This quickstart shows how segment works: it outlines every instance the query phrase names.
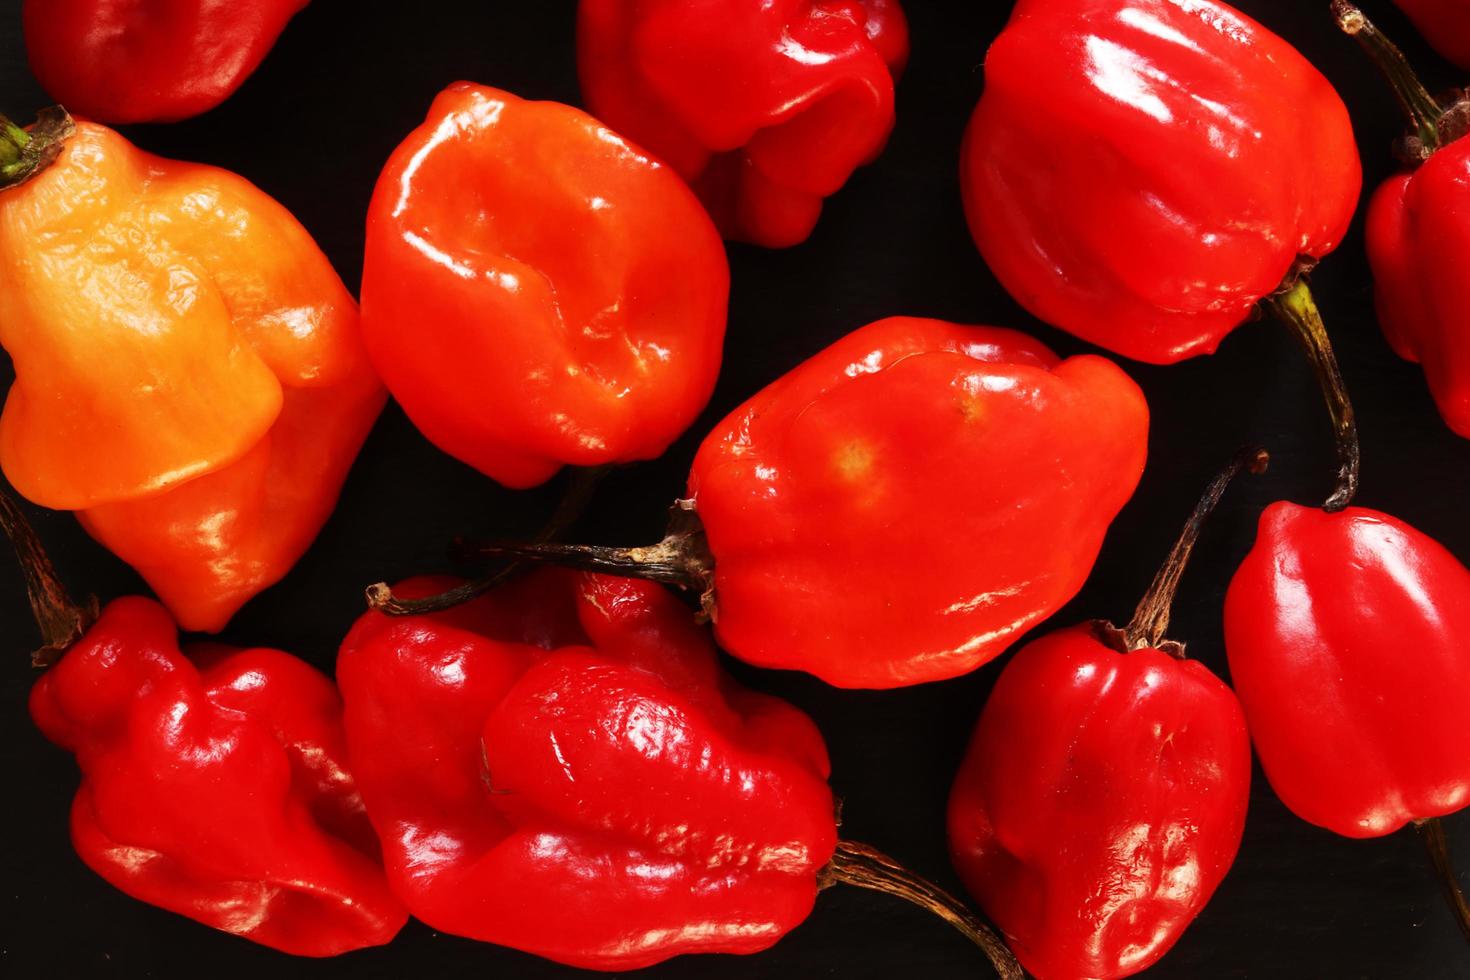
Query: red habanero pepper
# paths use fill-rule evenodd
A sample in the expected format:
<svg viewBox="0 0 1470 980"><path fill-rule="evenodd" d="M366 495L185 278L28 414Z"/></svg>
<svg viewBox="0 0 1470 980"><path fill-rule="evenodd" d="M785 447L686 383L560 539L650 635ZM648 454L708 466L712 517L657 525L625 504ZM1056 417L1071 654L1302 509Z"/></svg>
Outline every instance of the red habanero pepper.
<svg viewBox="0 0 1470 980"><path fill-rule="evenodd" d="M1015 298L1040 318L1116 353L1163 365L1210 352L1265 301L1342 242L1361 190L1361 170L1347 109L1326 79L1285 41L1222 2L1199 0L1020 0L1009 24L990 49L985 62L986 86L969 126L962 152L961 176L970 230L992 271Z"/></svg>
<svg viewBox="0 0 1470 980"><path fill-rule="evenodd" d="M785 702L741 688L720 669L711 640L673 595L653 583L541 568L448 611L394 619L370 610L345 639L338 662L348 741L371 819L383 843L390 883L412 914L437 930L500 944L586 969L630 971L685 953L752 953L768 948L808 917L820 887L842 882L902 896L943 917L984 949L1003 977L1022 977L1002 942L952 898L868 848L838 840L825 743L809 717ZM428 596L453 586L453 580L422 578L398 586L403 597Z"/></svg>
<svg viewBox="0 0 1470 980"><path fill-rule="evenodd" d="M1353 4L1340 1L1332 4L1340 27L1363 45L1391 85L1414 129L1400 144L1399 154L1412 168L1387 180L1371 198L1366 229L1368 253L1374 275L1378 316L1387 340L1402 358L1421 363L1440 413L1453 431L1470 438L1470 273L1470 138L1470 98L1442 104L1425 89L1400 51Z"/></svg>
<svg viewBox="0 0 1470 980"><path fill-rule="evenodd" d="M178 647L176 625L159 603L139 597L119 598L97 614L71 605L13 500L0 493L0 523L17 545L46 643L36 663L56 661L31 690L30 712L45 736L75 755L83 777L71 810L71 837L78 854L93 871L129 896L287 953L320 957L389 942L408 916L386 883L376 840L347 761L341 701L331 681L298 658L270 649L237 650L216 644L186 657Z"/></svg>
<svg viewBox="0 0 1470 980"><path fill-rule="evenodd" d="M1148 410L1141 391L1117 366L1097 356L1060 360L1040 343L1016 331L897 316L867 325L819 353L758 393L705 437L669 537L652 548L616 549L542 544L480 547L481 554L527 556L670 582L701 592L723 648L759 666L805 670L839 687L889 688L951 678L975 669L1075 595L1090 571L1108 526L1136 487L1147 453Z"/></svg>
<svg viewBox="0 0 1470 980"><path fill-rule="evenodd" d="M880 154L894 123L894 84L908 56L907 23L897 0L580 0L578 30L578 65L584 96L593 113L668 162L695 188L726 238L777 248L804 242L817 223L824 199L840 190L855 169Z"/></svg>
<svg viewBox="0 0 1470 980"><path fill-rule="evenodd" d="M31 68L48 93L71 110L101 123L173 122L208 111L223 102L254 72L292 16L304 8L309 0L251 0L245 3L228 0L25 0L23 11L24 34Z"/></svg>
<svg viewBox="0 0 1470 980"><path fill-rule="evenodd" d="M357 305L309 234L281 205L235 174L143 153L112 130L52 111L30 133L0 118L0 340L13 359L16 377L0 417L0 466L21 495L43 506L74 511L90 534L143 574L184 629L218 631L244 602L285 575L314 539L334 506L345 477L386 398L358 335Z"/></svg>
<svg viewBox="0 0 1470 980"><path fill-rule="evenodd" d="M1470 573L1441 545L1390 515L1352 505L1357 474L1343 470L1333 493L1319 510L1280 500L1262 512L1256 542L1229 584L1224 609L1224 636L1231 673L1265 774L1282 802L1305 820L1346 836L1360 838L1383 836L1412 821L1421 832L1447 898L1462 930L1470 940L1470 909L1451 866L1441 816L1470 804L1470 744L1464 737L1464 707L1470 703L1470 663L1462 639L1470 628ZM1357 459L1356 430L1339 430L1341 459ZM1323 383L1346 406L1341 377L1325 377Z"/></svg>
<svg viewBox="0 0 1470 980"><path fill-rule="evenodd" d="M1165 639L1173 595L1202 523L1240 467L1264 467L1264 452L1243 453L1210 487L1126 630L1098 621L1048 634L1021 649L1006 667L986 704L954 786L949 805L949 837L955 865L967 887L1008 938L1021 964L1040 980L1112 979L1139 973L1163 956L1204 907L1235 859L1246 818L1250 777L1250 744L1240 704L1230 689L1202 664L1186 658L1183 644Z"/></svg>
<svg viewBox="0 0 1470 980"><path fill-rule="evenodd" d="M438 95L424 124L399 145L381 175L369 209L362 289L363 328L368 350L391 392L422 432L440 448L506 485L520 489L544 483L564 465L589 466L657 457L691 423L711 394L720 363L729 280L723 245L698 202L676 174L577 109L551 102L529 102L495 89L459 82Z"/></svg>
<svg viewBox="0 0 1470 980"><path fill-rule="evenodd" d="M1470 3L1465 0L1393 0L1407 14L1427 40L1440 54L1464 68L1470 69Z"/></svg>

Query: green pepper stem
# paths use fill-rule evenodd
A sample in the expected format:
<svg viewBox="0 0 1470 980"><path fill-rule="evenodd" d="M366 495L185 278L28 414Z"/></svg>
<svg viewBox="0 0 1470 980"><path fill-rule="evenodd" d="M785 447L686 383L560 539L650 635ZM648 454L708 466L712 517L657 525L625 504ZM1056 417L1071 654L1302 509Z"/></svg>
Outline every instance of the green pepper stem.
<svg viewBox="0 0 1470 980"><path fill-rule="evenodd" d="M440 594L419 599L400 599L386 582L379 582L365 589L369 608L397 617L421 615L444 611L466 603L490 591L516 573L521 563L517 562ZM611 466L576 468L571 474L564 492L551 516L536 536L535 542L546 543L555 539L577 522L585 512L602 480L612 470Z"/></svg>
<svg viewBox="0 0 1470 980"><path fill-rule="evenodd" d="M1440 124L1446 108L1429 93L1400 49L1356 6L1347 0L1333 0L1332 10L1340 29L1355 39L1368 55L1389 85L1415 132L1418 144L1410 154L1420 160L1427 159L1442 143Z"/></svg>
<svg viewBox="0 0 1470 980"><path fill-rule="evenodd" d="M1425 844L1432 865L1440 882L1444 896L1466 940L1470 943L1470 905L1461 887L1450 855L1448 838L1441 819L1436 817L1416 822L1416 828Z"/></svg>
<svg viewBox="0 0 1470 980"><path fill-rule="evenodd" d="M40 111L35 124L27 131L4 116L0 116L0 189L18 186L41 172L53 162L61 152L65 142L75 131L74 121L62 107L54 106Z"/></svg>
<svg viewBox="0 0 1470 980"><path fill-rule="evenodd" d="M1304 348L1312 364L1327 405L1334 431L1339 465L1336 487L1323 508L1331 513L1343 510L1354 498L1358 489L1361 451L1354 410L1326 329L1305 275L1299 274L1291 284L1265 301L1277 317L1288 325Z"/></svg>
<svg viewBox="0 0 1470 980"><path fill-rule="evenodd" d="M904 868L891 858L867 845L844 840L839 842L833 857L819 878L819 886L825 888L839 883L900 898L942 918L982 950L989 959L997 975L1005 980L1024 980L1025 974L1014 955L999 936L972 911L947 891Z"/></svg>
<svg viewBox="0 0 1470 980"><path fill-rule="evenodd" d="M85 605L79 605L71 599L32 527L15 499L8 493L0 490L0 527L11 542L25 577L28 596L35 620L42 635L43 645L32 654L33 667L49 667L88 630L98 617L97 601L93 598Z"/></svg>
<svg viewBox="0 0 1470 980"><path fill-rule="evenodd" d="M1197 503L1172 549L1140 601L1130 622L1123 632L1125 648L1130 651L1145 648L1162 649L1184 659L1183 644L1166 642L1165 638L1170 620L1173 602L1180 580L1206 521L1216 508L1230 484L1244 470L1259 475L1269 467L1269 455L1263 448L1251 447L1237 452L1230 462L1213 479Z"/></svg>

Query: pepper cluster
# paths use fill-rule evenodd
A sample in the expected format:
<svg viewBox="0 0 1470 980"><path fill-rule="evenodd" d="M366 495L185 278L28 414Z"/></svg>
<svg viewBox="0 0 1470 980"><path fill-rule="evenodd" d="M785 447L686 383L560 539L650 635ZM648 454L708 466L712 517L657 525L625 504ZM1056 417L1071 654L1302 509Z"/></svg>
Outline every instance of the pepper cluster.
<svg viewBox="0 0 1470 980"><path fill-rule="evenodd" d="M446 87L386 162L367 211L360 308L297 219L241 176L145 153L105 124L182 119L219 105L254 71L305 0L234 6L198 0L27 0L23 21L35 75L63 103L24 128L0 117L0 339L16 370L0 421L0 469L33 504L75 513L86 531L136 569L159 596L79 605L70 599L16 502L0 493L0 523L18 551L44 644L29 712L81 769L70 832L82 861L128 895L289 954L324 957L388 943L407 921L591 970L637 970L686 953L759 953L800 925L834 883L900 896L951 923L1007 978L1120 978L1155 964L1202 911L1236 859L1247 815L1253 747L1277 796L1304 820L1352 838L1420 828L1467 939L1470 923L1439 819L1470 805L1470 656L1451 639L1470 629L1470 572L1445 548L1393 516L1355 506L1361 464L1354 411L1308 280L1347 234L1363 175L1347 108L1325 77L1279 36L1218 0L1020 0L984 59L985 89L958 149L965 214L979 252L1004 288L1037 318L1121 357L1162 365L1209 353L1262 311L1291 328L1321 383L1336 440L1339 470L1323 506L1272 503L1221 611L1232 688L1166 636L1172 600L1205 521L1237 474L1266 467L1264 450L1242 450L1209 486L1126 628L1095 620L1038 637L1014 651L984 707L950 795L947 831L955 868L985 917L869 846L843 839L824 736L798 707L735 683L716 655L811 674L837 688L886 689L957 678L997 658L1077 595L1146 468L1150 413L1143 391L1113 359L1062 356L1018 330L899 315L862 326L761 389L705 434L663 540L643 548L562 544L598 468L660 457L700 416L719 375L731 286L724 240L788 248L812 234L824 202L888 141L910 36L896 0L581 0L577 58L588 111L463 81ZM576 466L565 506L535 541L460 544L484 578L421 577L368 589L370 607L341 642L334 679L286 652L179 641L179 630L214 633L309 549L389 393L434 445L510 489L533 488ZM1432 97L1361 10L1335 0L1337 22L1372 53L1413 124L1399 151L1409 170L1381 187L1369 207L1368 243L1384 330L1398 354L1421 362L1445 421L1470 436L1470 101ZM1469 22L1432 29L1448 56L1470 52ZM1402 2L1421 24L1452 23L1446 4Z"/></svg>

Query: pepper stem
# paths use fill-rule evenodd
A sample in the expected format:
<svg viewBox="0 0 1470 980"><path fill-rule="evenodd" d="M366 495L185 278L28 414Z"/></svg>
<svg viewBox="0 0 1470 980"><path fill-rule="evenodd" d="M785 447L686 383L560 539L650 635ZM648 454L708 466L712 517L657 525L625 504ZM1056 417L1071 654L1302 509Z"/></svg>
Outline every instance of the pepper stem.
<svg viewBox="0 0 1470 980"><path fill-rule="evenodd" d="M1368 55L1389 85L1413 128L1417 142L1408 155L1421 161L1426 159L1442 145L1441 121L1446 109L1424 86L1401 50L1356 6L1347 0L1333 0L1332 10L1340 29L1355 39Z"/></svg>
<svg viewBox="0 0 1470 980"><path fill-rule="evenodd" d="M1323 506L1328 513L1335 513L1346 508L1358 491L1361 452L1354 410L1326 329L1305 275L1299 274L1284 289L1267 298L1266 302L1275 315L1290 327L1310 359L1326 402L1335 434L1339 468L1335 489Z"/></svg>
<svg viewBox="0 0 1470 980"><path fill-rule="evenodd" d="M1025 980L1025 974L1015 957L1000 937L973 912L947 891L906 869L888 856L865 844L842 840L819 879L822 888L840 884L876 891L903 899L945 920L986 954L999 977L1005 980Z"/></svg>
<svg viewBox="0 0 1470 980"><path fill-rule="evenodd" d="M691 501L678 501L672 510L668 530L662 540L651 546L627 548L563 544L546 542L465 544L461 551L466 557L507 558L538 563L548 563L582 570L660 582L700 594L703 613L713 619L714 607L713 584L714 559L708 548L704 530Z"/></svg>
<svg viewBox="0 0 1470 980"><path fill-rule="evenodd" d="M57 158L65 142L75 131L75 124L69 114L58 105L40 111L34 124L28 131L0 114L0 189L17 186L44 170Z"/></svg>
<svg viewBox="0 0 1470 980"><path fill-rule="evenodd" d="M1162 649L1170 620L1173 601L1182 575L1205 523L1220 501L1232 481L1244 470L1258 475L1266 470L1269 464L1269 454L1258 446L1238 451L1228 465L1216 475L1199 500L1187 521L1181 534L1138 605L1130 622L1124 631L1125 648L1129 651L1147 648ZM1183 646L1176 644L1179 657L1183 656Z"/></svg>
<svg viewBox="0 0 1470 980"><path fill-rule="evenodd" d="M1436 817L1416 822L1416 828L1424 842L1431 862L1442 886L1444 896L1466 940L1470 942L1470 904L1461 888L1450 856L1448 838L1441 819Z"/></svg>
<svg viewBox="0 0 1470 980"><path fill-rule="evenodd" d="M470 581L438 595L415 599L399 599L386 582L379 582L365 589L369 608L395 617L421 615L444 611L466 603L490 591L513 575L520 568L517 562L493 573ZM602 480L612 470L611 465L573 469L564 492L551 516L534 539L541 543L552 541L577 522L585 512Z"/></svg>
<svg viewBox="0 0 1470 980"><path fill-rule="evenodd" d="M32 654L33 667L49 667L87 631L100 615L95 597L81 607L71 599L34 531L18 504L10 494L0 491L0 527L11 542L25 577L28 596L35 620L42 635L43 645Z"/></svg>

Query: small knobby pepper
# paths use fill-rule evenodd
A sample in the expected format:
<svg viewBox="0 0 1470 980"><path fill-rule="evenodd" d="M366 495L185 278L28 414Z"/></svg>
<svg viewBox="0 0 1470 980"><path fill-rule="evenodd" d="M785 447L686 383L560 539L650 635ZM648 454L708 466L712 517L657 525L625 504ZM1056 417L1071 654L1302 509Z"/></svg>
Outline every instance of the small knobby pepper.
<svg viewBox="0 0 1470 980"><path fill-rule="evenodd" d="M1009 24L990 49L985 62L986 87L966 134L961 172L967 214L977 245L1001 283L1037 317L1112 351L1150 363L1169 363L1214 351L1225 336L1252 316L1258 304L1342 242L1361 189L1361 172L1348 112L1328 81L1289 44L1226 4L1205 0L1020 0Z"/></svg>
<svg viewBox="0 0 1470 980"><path fill-rule="evenodd" d="M140 151L112 130L52 110L31 133L0 118L0 341L13 359L16 377L0 417L0 466L21 495L44 506L75 511L88 532L142 573L185 629L219 630L247 599L284 576L316 535L386 397L360 342L356 304L310 236L282 206L238 176L211 167L165 160Z"/></svg>
<svg viewBox="0 0 1470 980"><path fill-rule="evenodd" d="M1433 47L1446 58L1465 68L1470 69L1470 4L1463 0L1393 0L1406 13Z"/></svg>
<svg viewBox="0 0 1470 980"><path fill-rule="evenodd" d="M71 605L13 501L0 494L0 526L17 541L47 646L37 663L60 657L31 690L30 712L45 736L75 755L83 777L71 809L71 836L79 857L110 884L134 898L285 952L323 957L390 941L408 916L387 885L374 836L347 760L341 701L331 681L301 660L279 651L208 646L186 656L178 648L176 625L159 603L139 597L118 599L96 614Z"/></svg>
<svg viewBox="0 0 1470 980"><path fill-rule="evenodd" d="M674 596L653 583L542 568L449 611L395 619L370 610L347 635L338 660L348 742L373 825L380 836L391 885L416 917L438 930L505 945L587 969L631 970L689 952L752 953L769 947L808 916L820 887L841 882L900 895L946 918L986 950L1004 977L1021 977L1001 942L951 898L866 848L838 840L826 747L812 720L787 703L740 688L720 669L712 641ZM453 580L422 578L398 586L401 597L429 596L453 585Z"/></svg>
<svg viewBox="0 0 1470 980"><path fill-rule="evenodd" d="M1463 96L1442 104L1425 89L1400 51L1353 4L1338 0L1332 5L1340 27L1357 38L1389 81L1413 128L1398 149L1410 169L1388 179L1371 198L1366 230L1368 252L1375 279L1377 313L1385 335L1400 357L1422 364L1431 392L1444 419L1456 433L1470 438L1470 274L1470 138L1470 100ZM1466 5L1467 27L1470 31L1470 5Z"/></svg>
<svg viewBox="0 0 1470 980"><path fill-rule="evenodd" d="M698 202L676 174L577 109L551 102L529 102L490 88L459 82L438 95L424 124L399 145L381 175L369 209L362 291L364 336L373 359L395 398L430 441L509 487L524 488L543 483L566 464L589 466L657 457L705 406L719 370L730 279L722 242Z"/></svg>
<svg viewBox="0 0 1470 980"><path fill-rule="evenodd" d="M771 247L788 247L807 239L818 220L824 199L840 190L854 170L879 155L894 124L894 84L908 56L907 25L898 0L780 0L755 4L745 0L582 0L579 10L578 61L583 93L593 113L670 164L695 188L726 237Z"/></svg>
<svg viewBox="0 0 1470 980"><path fill-rule="evenodd" d="M101 123L174 122L206 111L222 103L254 72L292 16L304 8L309 0L251 0L245 3L216 0L25 0L23 11L24 34L31 68L48 93L73 111Z"/></svg>
<svg viewBox="0 0 1470 980"><path fill-rule="evenodd" d="M1174 592L1202 523L1236 472L1247 463L1263 468L1265 453L1244 453L1211 486L1126 630L1098 621L1048 634L1021 649L1002 674L983 712L950 797L949 836L955 864L967 887L1008 938L1021 964L1040 980L1125 977L1143 970L1163 956L1204 907L1236 857L1246 817L1250 776L1250 743L1240 704L1232 691L1204 666L1185 657L1184 645L1164 639Z"/></svg>
<svg viewBox="0 0 1470 980"><path fill-rule="evenodd" d="M1148 411L1141 391L1117 366L1095 355L1061 360L1037 341L1016 331L897 316L865 326L805 362L758 393L713 430L700 447L669 538L653 548L618 549L539 545L482 547L485 554L539 557L671 582L702 592L721 644L733 654L759 666L806 670L840 687L888 688L955 677L995 657L1015 638L1073 597L1088 576L1110 523L1136 488L1146 459Z"/></svg>

